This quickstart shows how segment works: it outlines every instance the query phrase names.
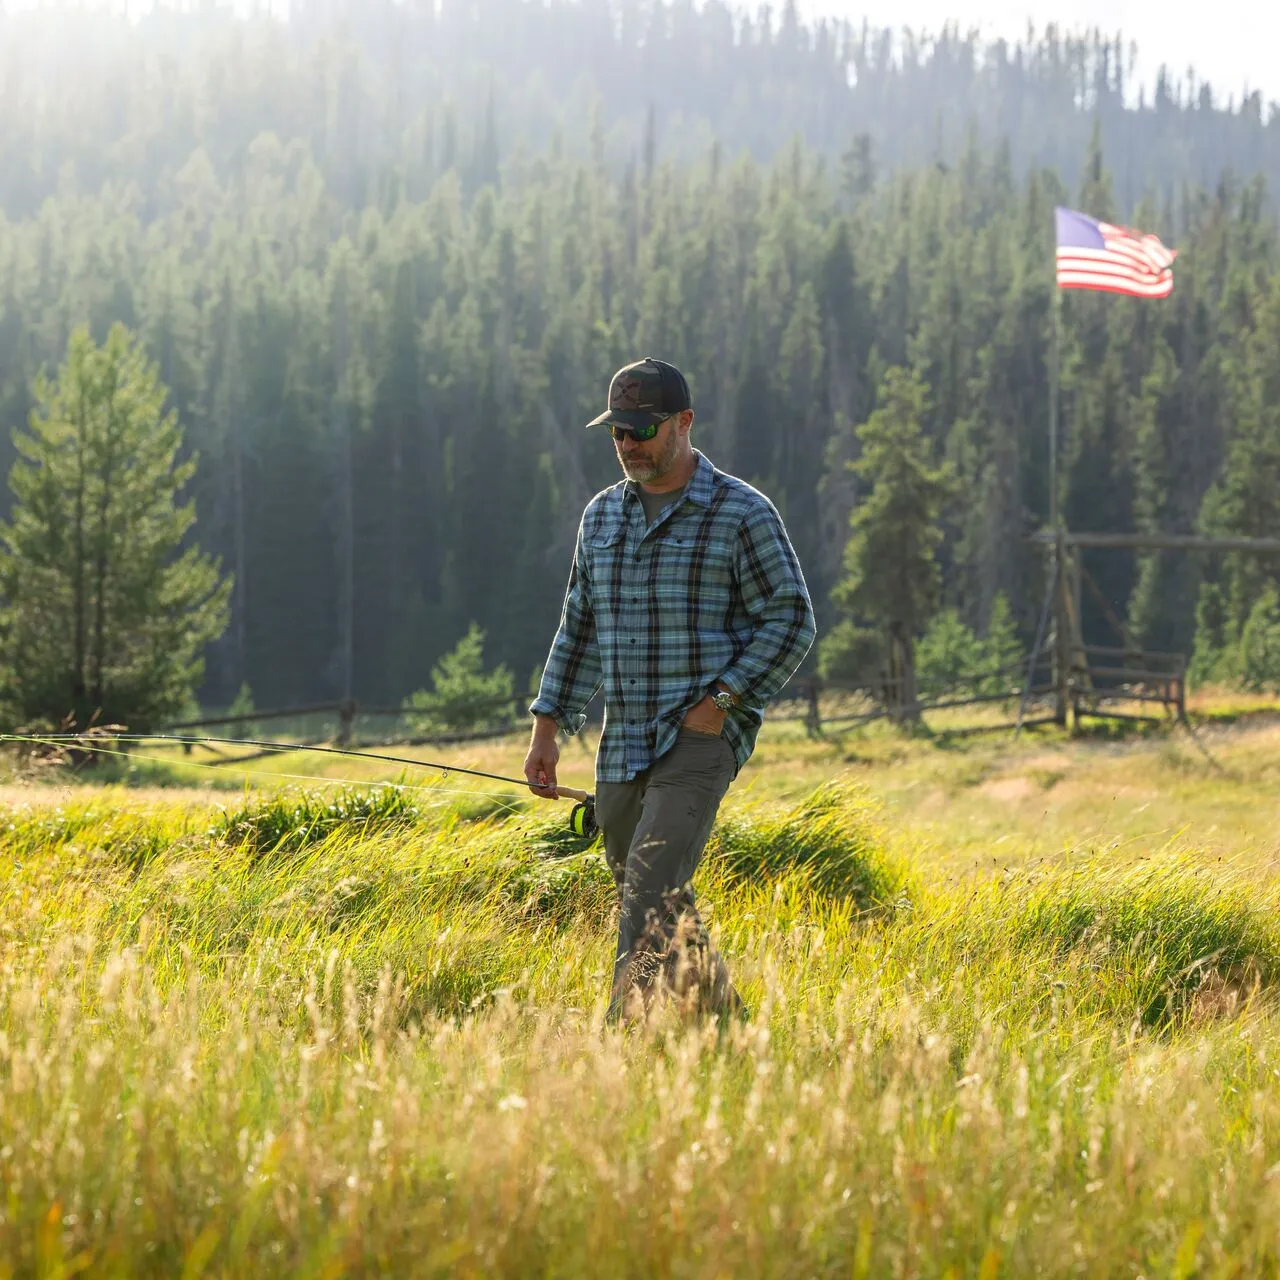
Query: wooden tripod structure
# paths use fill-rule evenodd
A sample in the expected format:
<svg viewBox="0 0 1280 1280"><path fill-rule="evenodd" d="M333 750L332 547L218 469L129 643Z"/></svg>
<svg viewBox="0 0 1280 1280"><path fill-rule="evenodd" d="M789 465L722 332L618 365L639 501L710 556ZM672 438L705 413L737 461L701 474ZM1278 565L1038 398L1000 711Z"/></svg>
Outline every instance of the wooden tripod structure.
<svg viewBox="0 0 1280 1280"><path fill-rule="evenodd" d="M1062 368L1062 294L1064 289L1089 289L1122 293L1133 292L1120 281L1095 278L1081 279L1061 270L1063 247L1079 243L1070 234L1063 240L1063 214L1069 221L1087 217L1062 209L1055 210L1059 265L1050 305L1048 440L1049 528L1030 536L1031 541L1053 548L1053 565L1019 710L1017 728L1021 728L1037 665L1041 663L1046 625L1051 614L1055 622L1051 647L1055 722L1065 727L1070 709L1078 721L1082 712L1125 719L1151 719L1098 710L1101 700L1158 701L1185 721L1185 655L1142 652L1083 566L1082 554L1085 549L1102 548L1147 551L1170 550L1280 554L1280 538L1210 537L1195 535L1090 532L1070 534L1060 519L1059 486L1059 404ZM1087 581L1126 645L1120 649L1085 646L1081 620L1081 585ZM1151 266L1167 288L1158 296L1166 296L1172 287L1171 254ZM1090 655L1103 660L1091 666Z"/></svg>
<svg viewBox="0 0 1280 1280"><path fill-rule="evenodd" d="M1052 656L1055 722L1065 727L1070 710L1078 720L1084 703L1092 703L1087 713L1121 719L1143 718L1097 709L1098 701L1107 697L1157 702L1174 709L1179 719L1185 719L1185 659L1183 655L1140 651L1135 644L1116 649L1085 645L1082 628L1082 585L1088 578L1081 561L1084 549L1169 550L1280 554L1280 538L1214 537L1191 535L1092 532L1070 533L1060 526L1032 535L1030 541L1053 548L1054 562L1044 616L1053 615ZM1127 631L1099 593L1100 601L1127 642ZM1125 681L1122 690L1106 689L1106 681ZM1091 665L1091 656L1102 660Z"/></svg>

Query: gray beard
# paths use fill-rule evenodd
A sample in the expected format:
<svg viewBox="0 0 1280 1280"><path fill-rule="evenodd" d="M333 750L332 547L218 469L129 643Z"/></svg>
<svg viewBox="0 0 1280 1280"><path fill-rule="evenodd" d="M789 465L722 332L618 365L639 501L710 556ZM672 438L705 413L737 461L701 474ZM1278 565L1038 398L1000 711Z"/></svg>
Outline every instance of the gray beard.
<svg viewBox="0 0 1280 1280"><path fill-rule="evenodd" d="M627 478L638 483L650 483L663 479L672 469L676 460L678 441L673 438L664 454L655 459L639 462L626 462L619 454L619 462Z"/></svg>
<svg viewBox="0 0 1280 1280"><path fill-rule="evenodd" d="M622 461L621 465L625 475L631 480L640 483L650 482L661 477L658 464L654 462L634 463Z"/></svg>

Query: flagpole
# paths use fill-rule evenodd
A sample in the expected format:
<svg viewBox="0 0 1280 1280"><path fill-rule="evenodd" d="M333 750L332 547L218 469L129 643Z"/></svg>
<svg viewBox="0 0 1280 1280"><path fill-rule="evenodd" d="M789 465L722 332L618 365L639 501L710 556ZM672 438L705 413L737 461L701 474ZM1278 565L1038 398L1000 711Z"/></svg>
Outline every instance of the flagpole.
<svg viewBox="0 0 1280 1280"><path fill-rule="evenodd" d="M1053 553L1049 591L1054 600L1054 653L1055 719L1059 725L1065 725L1067 713L1070 659L1066 641L1066 619L1063 607L1065 545L1059 510L1058 441L1062 346L1062 311L1061 290L1055 273L1051 308L1052 312L1049 369L1049 516L1053 539Z"/></svg>
<svg viewBox="0 0 1280 1280"><path fill-rule="evenodd" d="M1177 251L1166 248L1156 236L1105 223L1082 212L1059 206L1054 209L1055 251L1048 361L1049 405L1048 515L1053 550L1051 572L1041 624L1052 611L1054 618L1053 653L1053 682L1055 690L1055 721L1065 726L1072 693L1071 671L1078 655L1084 659L1078 593L1081 570L1078 550L1069 558L1060 508L1059 457L1059 423L1062 358L1062 290L1088 289L1148 298L1169 296L1173 289L1172 267ZM1019 717L1020 727L1035 665L1040 661L1039 638L1031 659Z"/></svg>
<svg viewBox="0 0 1280 1280"><path fill-rule="evenodd" d="M1058 421L1061 361L1061 291L1055 280L1051 302L1051 331L1049 361L1049 525L1056 538L1059 524L1058 501Z"/></svg>

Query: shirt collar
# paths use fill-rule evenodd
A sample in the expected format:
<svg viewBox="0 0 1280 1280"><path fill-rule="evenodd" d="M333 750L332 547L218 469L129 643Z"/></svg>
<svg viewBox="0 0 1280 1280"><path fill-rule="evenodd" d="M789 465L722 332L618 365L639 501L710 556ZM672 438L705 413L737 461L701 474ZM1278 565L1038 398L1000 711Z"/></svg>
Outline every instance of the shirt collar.
<svg viewBox="0 0 1280 1280"><path fill-rule="evenodd" d="M704 507L710 506L714 494L716 468L699 450L694 450L697 461L684 492L684 498ZM639 485L634 480L626 479L623 483L624 496L639 501Z"/></svg>
<svg viewBox="0 0 1280 1280"><path fill-rule="evenodd" d="M704 507L710 506L714 494L716 470L713 464L699 451L695 450L698 461L685 492L687 498Z"/></svg>

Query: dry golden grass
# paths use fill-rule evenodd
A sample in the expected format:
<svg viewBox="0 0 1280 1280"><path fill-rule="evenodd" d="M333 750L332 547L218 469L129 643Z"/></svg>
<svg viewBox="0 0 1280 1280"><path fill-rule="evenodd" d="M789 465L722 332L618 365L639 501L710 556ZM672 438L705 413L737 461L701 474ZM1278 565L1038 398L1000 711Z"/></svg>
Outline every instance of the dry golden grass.
<svg viewBox="0 0 1280 1280"><path fill-rule="evenodd" d="M317 786L306 799L263 777L250 793L191 789L199 770L146 765L143 788L9 784L0 856L0 1276L690 1275L1256 1275L1280 1266L1280 1027L1273 990L1280 975L1276 727L1255 720L1212 731L1213 770L1189 739L1069 740L1047 733L938 743L869 730L833 745L775 729L733 792L698 883L719 941L754 1013L732 1026L661 1024L647 1035L600 1029L611 952L612 886L597 856L564 840L565 806L487 800L455 776L421 790L351 794ZM449 756L497 772L519 769L521 746L506 741ZM570 744L564 778L587 781L591 756ZM329 775L374 777L353 761L324 762ZM297 756L271 763L278 774L313 770Z"/></svg>

